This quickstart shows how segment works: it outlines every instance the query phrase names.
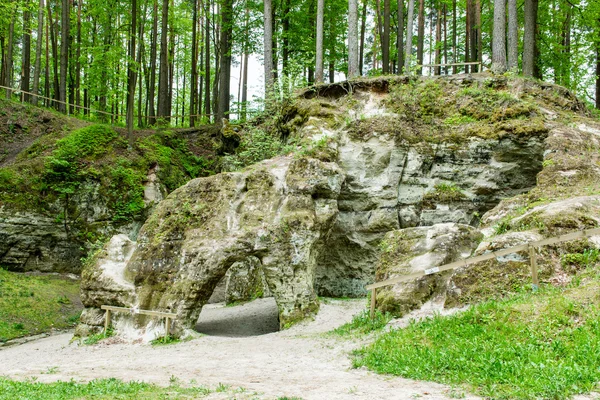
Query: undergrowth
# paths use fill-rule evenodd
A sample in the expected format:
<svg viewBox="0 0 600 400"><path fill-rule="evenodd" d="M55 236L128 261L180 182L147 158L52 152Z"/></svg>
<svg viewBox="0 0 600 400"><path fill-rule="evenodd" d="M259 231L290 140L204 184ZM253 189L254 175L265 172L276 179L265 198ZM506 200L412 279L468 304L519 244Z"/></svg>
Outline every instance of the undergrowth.
<svg viewBox="0 0 600 400"><path fill-rule="evenodd" d="M372 344L356 352L353 363L355 367L367 366L377 372L403 376L407 378L439 382L454 385L466 385L479 395L497 399L564 399L576 394L597 390L600 376L600 274L597 266L581 273L568 288L543 287L536 293L522 292L504 301L489 301L476 305L464 312L448 317L437 316L382 335Z"/></svg>
<svg viewBox="0 0 600 400"><path fill-rule="evenodd" d="M371 319L369 310L365 310L354 317L351 322L345 324L331 331L332 334L342 336L357 335L355 334L362 335L384 328L392 318L391 314L382 312L378 310L375 311L374 319Z"/></svg>

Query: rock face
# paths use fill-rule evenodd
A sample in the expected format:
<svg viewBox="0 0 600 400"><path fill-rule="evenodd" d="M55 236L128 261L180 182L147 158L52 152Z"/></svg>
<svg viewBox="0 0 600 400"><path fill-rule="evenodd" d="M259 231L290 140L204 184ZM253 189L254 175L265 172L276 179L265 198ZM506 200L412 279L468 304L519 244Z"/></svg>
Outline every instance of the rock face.
<svg viewBox="0 0 600 400"><path fill-rule="evenodd" d="M376 281L381 281L414 273L469 257L480 241L483 235L476 229L468 225L451 223L446 223L425 227L407 228L387 233L381 243L382 253L377 269ZM447 294L453 290L452 279L452 272L446 272L422 277L415 280L400 283L382 288L377 291L377 307L384 312L389 312L396 316L401 316L431 300L444 303Z"/></svg>
<svg viewBox="0 0 600 400"><path fill-rule="evenodd" d="M198 319L202 306L208 301L216 286L229 269L244 262L259 264L269 289L277 301L280 317L280 325L284 327L313 313L319 308L314 286L316 263L319 253L324 251L323 240L330 231L337 212L337 201L345 176L337 165L307 158L276 158L256 165L241 173L226 173L194 180L174 192L163 201L141 230L136 248L131 258L119 273L135 287L135 297L129 300L127 305L152 310L165 310L179 314L178 320L184 328L192 328ZM84 290L84 306L96 310L99 302L90 300L101 297L104 285L95 288L88 285ZM93 275L105 270L105 260L99 259L86 273ZM115 291L115 300L106 299L109 305L123 300L122 293ZM137 321L138 327L151 329L148 321L141 319Z"/></svg>

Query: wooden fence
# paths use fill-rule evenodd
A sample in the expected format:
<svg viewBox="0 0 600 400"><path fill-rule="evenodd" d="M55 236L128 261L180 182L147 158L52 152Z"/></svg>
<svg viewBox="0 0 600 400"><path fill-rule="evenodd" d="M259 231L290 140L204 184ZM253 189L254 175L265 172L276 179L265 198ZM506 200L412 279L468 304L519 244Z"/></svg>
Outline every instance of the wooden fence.
<svg viewBox="0 0 600 400"><path fill-rule="evenodd" d="M371 291L370 315L372 320L375 314L377 289L383 287L416 279L425 276L441 272L447 271L496 258L506 255L523 251L528 251L530 262L533 288L537 288L539 284L536 249L543 246L574 240L587 238L600 235L600 227L594 229L584 230L546 239L492 252L466 259L462 259L439 267L434 267L407 275L367 285L366 289Z"/></svg>
<svg viewBox="0 0 600 400"><path fill-rule="evenodd" d="M174 320L178 315L173 313L160 312L156 311L142 310L135 308L129 308L113 306L106 305L102 305L101 309L106 311L105 316L105 327L104 331L105 335L106 335L110 326L112 312L121 312L133 314L139 314L152 316L156 317L165 318L165 333L164 340L167 341L169 336L170 326L171 320Z"/></svg>

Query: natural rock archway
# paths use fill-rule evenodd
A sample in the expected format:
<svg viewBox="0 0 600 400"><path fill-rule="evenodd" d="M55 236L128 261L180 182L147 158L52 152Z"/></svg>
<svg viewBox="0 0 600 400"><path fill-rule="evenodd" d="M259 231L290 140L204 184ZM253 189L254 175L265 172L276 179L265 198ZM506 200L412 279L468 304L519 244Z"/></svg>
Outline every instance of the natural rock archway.
<svg viewBox="0 0 600 400"><path fill-rule="evenodd" d="M207 302L219 281L233 264L254 257L260 260L267 284L278 305L281 326L285 327L315 312L319 306L313 286L317 255L321 250L324 236L328 233L337 214L337 199L345 176L336 164L305 158L281 157L258 164L243 172L227 173L194 180L174 192L162 202L141 230L136 248L128 262L124 263L119 279L131 283L134 288L134 297L117 295L114 299L103 299L112 304L137 307L141 309L162 310L177 313L182 327L193 328L203 305ZM101 289L92 283L105 274L106 263L106 257L99 256L96 263L87 269L83 282L84 298L94 298L93 292ZM93 315L101 304L90 301L82 319L83 324L95 325L86 315ZM140 316L136 318L136 327L141 328L151 324Z"/></svg>

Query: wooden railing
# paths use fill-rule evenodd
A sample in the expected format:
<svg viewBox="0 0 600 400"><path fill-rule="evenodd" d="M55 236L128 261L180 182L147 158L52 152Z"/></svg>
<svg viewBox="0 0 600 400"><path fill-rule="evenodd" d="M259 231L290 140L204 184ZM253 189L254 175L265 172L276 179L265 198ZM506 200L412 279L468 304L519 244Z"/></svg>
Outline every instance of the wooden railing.
<svg viewBox="0 0 600 400"><path fill-rule="evenodd" d="M366 286L366 289L371 291L370 315L372 320L375 314L377 289L383 287L416 279L425 276L447 271L496 258L506 255L523 251L529 251L529 256L531 269L532 283L535 290L539 285L537 266L536 248L544 246L574 240L587 238L600 235L600 228L594 229L584 230L546 239L492 252L466 259L462 259L439 267L434 267L407 275L378 282Z"/></svg>
<svg viewBox="0 0 600 400"><path fill-rule="evenodd" d="M111 312L118 312L134 314L139 314L152 316L156 317L165 318L165 333L164 340L167 341L169 336L170 326L170 322L176 318L177 314L172 313L160 312L156 311L142 310L135 308L129 308L113 306L106 305L102 305L101 309L106 311L105 316L105 328L104 330L105 336L110 326L111 316Z"/></svg>

